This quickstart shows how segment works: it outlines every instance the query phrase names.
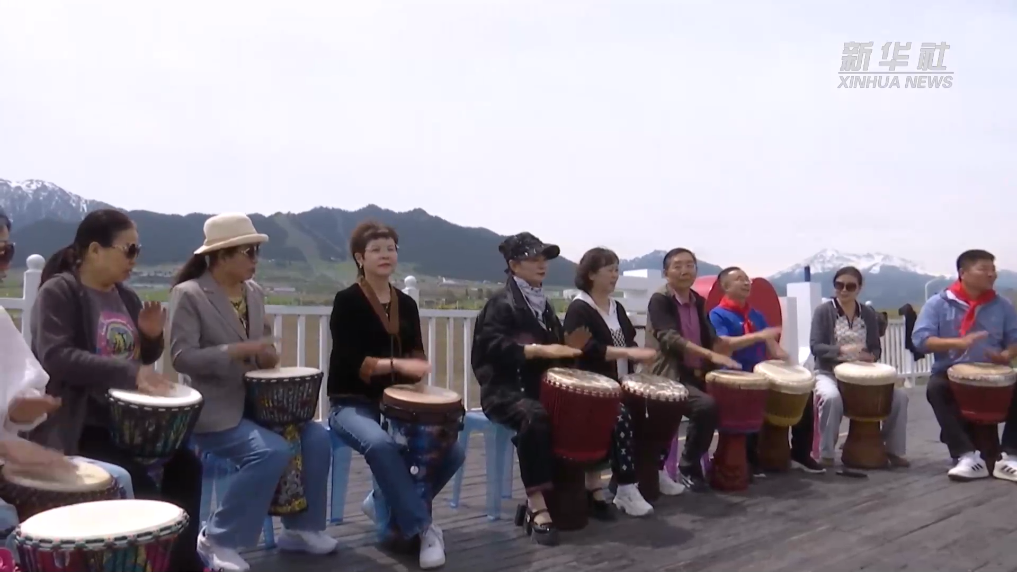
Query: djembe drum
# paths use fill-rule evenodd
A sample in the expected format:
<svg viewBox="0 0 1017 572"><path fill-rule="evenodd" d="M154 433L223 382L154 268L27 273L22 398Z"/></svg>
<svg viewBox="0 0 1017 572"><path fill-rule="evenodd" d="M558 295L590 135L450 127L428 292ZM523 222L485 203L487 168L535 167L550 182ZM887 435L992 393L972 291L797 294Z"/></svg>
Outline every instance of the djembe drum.
<svg viewBox="0 0 1017 572"><path fill-rule="evenodd" d="M963 419L967 422L967 428L976 449L981 453L990 473L994 470L994 466L1000 455L1000 446L998 424L1006 420L1014 392L1014 385L1017 380L1017 372L1009 366L986 363L964 363L951 366L947 371L950 387Z"/></svg>
<svg viewBox="0 0 1017 572"><path fill-rule="evenodd" d="M755 365L754 372L768 379L769 385L766 401L765 414L757 445L757 450L760 467L764 470L778 472L790 470L791 452L789 441L789 429L800 421L812 395L815 384L815 376L811 371L803 367L776 360L771 360Z"/></svg>
<svg viewBox="0 0 1017 572"><path fill-rule="evenodd" d="M719 419L718 426L718 443L710 468L710 485L715 489L725 491L745 490L748 486L750 476L747 462L746 435L759 431L763 424L769 383L765 377L756 373L731 370L714 370L706 375L707 392L716 400Z"/></svg>
<svg viewBox="0 0 1017 572"><path fill-rule="evenodd" d="M887 467L888 457L881 433L881 423L890 415L897 376L896 368L886 364L865 362L847 362L835 366L834 371L843 406L844 415L850 419L849 432L843 448L842 462L845 466L862 469L878 469Z"/></svg>
<svg viewBox="0 0 1017 572"><path fill-rule="evenodd" d="M273 369L251 371L245 375L247 415L255 422L280 434L288 443L293 456L278 485L269 510L269 515L282 516L300 513L307 509L307 501L304 492L302 478L302 457L300 433L304 424L313 420L318 406L318 400L323 374L320 370L304 367L285 367Z"/></svg>
<svg viewBox="0 0 1017 572"><path fill-rule="evenodd" d="M16 530L14 540L19 554L21 568L26 572L170 572L170 561L177 539L188 523L188 516L182 509L170 503L152 500L115 500L83 503L51 509L24 520Z"/></svg>
<svg viewBox="0 0 1017 572"><path fill-rule="evenodd" d="M540 401L550 417L553 450L555 454L553 473L554 488L546 497L549 513L557 528L561 530L578 530L588 524L588 501L586 496L585 473L588 467L606 458L610 450L612 433L618 416L621 400L621 387L611 378L587 371L565 368L550 368L544 375L541 386ZM517 509L516 520L521 521L521 514ZM525 515L525 504L521 508Z"/></svg>
<svg viewBox="0 0 1017 572"><path fill-rule="evenodd" d="M660 455L666 451L679 429L682 417L687 414L688 391L684 386L667 378L643 373L626 375L621 381L622 398L632 418L635 471L639 490L645 500L652 502L660 497L659 481Z"/></svg>
<svg viewBox="0 0 1017 572"><path fill-rule="evenodd" d="M199 392L189 386L174 384L170 395L160 396L126 390L110 389L107 396L110 414L109 431L114 444L146 466L155 483L161 485L164 464L182 447L192 432L203 406L203 397Z"/></svg>
<svg viewBox="0 0 1017 572"><path fill-rule="evenodd" d="M9 464L0 469L0 497L16 508L19 520L24 520L45 511L63 506L93 501L121 499L120 489L114 478L102 467L81 459L70 459L76 468L67 474L41 475L28 474Z"/></svg>
<svg viewBox="0 0 1017 572"><path fill-rule="evenodd" d="M402 384L389 387L384 390L380 407L382 418L382 426L401 448L410 474L430 513L435 492L435 475L449 453L456 444L464 423L465 411L462 399L458 393L447 389L421 384ZM393 524L389 533L393 540L401 538L401 534ZM382 494L376 486L374 495Z"/></svg>

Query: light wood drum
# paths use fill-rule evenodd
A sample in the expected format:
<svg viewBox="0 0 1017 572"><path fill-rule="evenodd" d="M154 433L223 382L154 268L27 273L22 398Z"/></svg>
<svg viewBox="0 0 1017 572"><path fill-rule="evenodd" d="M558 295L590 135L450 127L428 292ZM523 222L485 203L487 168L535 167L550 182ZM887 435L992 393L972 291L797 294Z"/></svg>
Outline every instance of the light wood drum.
<svg viewBox="0 0 1017 572"><path fill-rule="evenodd" d="M880 430L881 423L890 415L895 387L898 379L896 369L887 364L864 362L847 362L836 366L834 372L843 405L844 415L850 419L849 433L843 449L842 461L845 466L866 469L887 468L888 458Z"/></svg>
<svg viewBox="0 0 1017 572"><path fill-rule="evenodd" d="M989 363L965 363L952 366L946 372L952 392L962 417L968 423L968 431L975 446L986 462L991 474L1000 452L998 425L1006 420L1017 380L1017 372L1009 366Z"/></svg>
<svg viewBox="0 0 1017 572"><path fill-rule="evenodd" d="M810 399L815 385L815 376L811 371L803 367L776 360L761 362L754 368L754 372L763 376L769 381L769 389L767 395L765 419L760 434L757 450L761 469L778 472L790 470L791 454L788 429L800 421Z"/></svg>
<svg viewBox="0 0 1017 572"><path fill-rule="evenodd" d="M707 391L716 401L719 419L718 428L718 444L710 466L709 476L711 487L719 490L732 491L743 490L748 487L750 477L746 453L746 434L758 432L763 425L769 381L758 373L728 370L710 371L706 376Z"/></svg>

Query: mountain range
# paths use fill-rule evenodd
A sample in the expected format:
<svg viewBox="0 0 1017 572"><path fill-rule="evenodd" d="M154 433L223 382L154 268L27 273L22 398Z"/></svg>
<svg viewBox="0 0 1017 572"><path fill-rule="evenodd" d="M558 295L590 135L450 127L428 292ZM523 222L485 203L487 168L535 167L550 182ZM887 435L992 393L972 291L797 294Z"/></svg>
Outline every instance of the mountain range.
<svg viewBox="0 0 1017 572"><path fill-rule="evenodd" d="M472 281L503 281L504 262L496 248L504 237L486 229L460 226L418 209L398 213L371 204L355 211L321 207L300 213L250 214L256 227L273 238L262 249L264 258L280 263L304 263L315 264L349 260L348 235L359 221L371 217L396 228L400 236L400 262L412 266L414 274ZM821 284L824 296L832 296L832 274L847 265L858 267L866 278L862 298L881 308L895 308L907 302L919 304L923 301L926 284L933 280L928 292L938 291L950 283L951 278L934 276L912 261L881 253L855 254L826 249L768 278L782 295L788 283L803 280L803 268L809 265L813 280ZM87 212L112 206L76 195L48 181L32 180L15 183L0 179L0 205L12 219L20 260L29 253L50 254L72 242L76 226ZM170 215L145 211L127 211L137 224L144 244L143 265L177 264L188 258L203 237L203 225L209 214ZM550 265L547 283L561 286L572 285L575 263L561 256ZM661 269L665 250L656 250L642 256L620 262L620 270ZM1017 289L1017 273L1001 269L997 288ZM722 267L707 261L699 261L699 276L715 275Z"/></svg>

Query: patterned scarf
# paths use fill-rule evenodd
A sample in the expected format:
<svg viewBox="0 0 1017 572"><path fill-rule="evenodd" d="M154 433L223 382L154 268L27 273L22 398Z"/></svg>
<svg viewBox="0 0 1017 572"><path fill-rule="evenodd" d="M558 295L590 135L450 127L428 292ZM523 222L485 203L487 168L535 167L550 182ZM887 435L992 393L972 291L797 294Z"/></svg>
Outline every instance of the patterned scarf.
<svg viewBox="0 0 1017 572"><path fill-rule="evenodd" d="M515 276L512 277L520 290L524 298L540 324L546 329L548 329L543 319L543 313L548 303L546 296L540 287L534 287L530 285L525 281Z"/></svg>
<svg viewBox="0 0 1017 572"><path fill-rule="evenodd" d="M981 306L992 301L996 297L996 293L993 289L984 292L976 298L972 298L963 287L959 281L952 284L948 289L956 298L968 305L968 308L962 320L959 330L960 336L966 336L974 325L977 309Z"/></svg>

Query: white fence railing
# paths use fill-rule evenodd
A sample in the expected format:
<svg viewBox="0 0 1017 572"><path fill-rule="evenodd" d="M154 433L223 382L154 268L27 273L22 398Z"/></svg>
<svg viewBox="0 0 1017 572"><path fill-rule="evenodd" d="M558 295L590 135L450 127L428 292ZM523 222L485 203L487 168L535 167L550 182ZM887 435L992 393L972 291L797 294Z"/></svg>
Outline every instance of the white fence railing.
<svg viewBox="0 0 1017 572"><path fill-rule="evenodd" d="M476 311L421 309L422 330L426 351L433 366L428 382L457 391L469 407L479 407L479 392L470 364L470 354ZM278 341L283 365L315 367L327 374L331 342L329 327L330 306L267 306L267 314L273 318L273 331ZM882 340L883 348L881 362L894 366L906 384L910 385L930 371L931 357L915 362L905 346L905 331L903 319L890 319L888 330ZM646 308L649 296L660 287L663 280L643 277L621 276L618 285L622 301L639 331L639 340L642 344ZM42 256L34 255L28 258L22 298L0 298L0 305L9 310L20 310L23 336L30 341L32 331L24 325L29 323L38 287L43 261ZM785 319L782 343L792 356L800 355L797 349L808 345L807 339L799 339L795 320L789 317ZM415 278L407 277L402 290L415 299L420 300ZM172 366L165 353L156 366L159 370L172 375ZM781 299L786 314L794 311L793 299ZM318 412L324 413L327 403L323 389Z"/></svg>

